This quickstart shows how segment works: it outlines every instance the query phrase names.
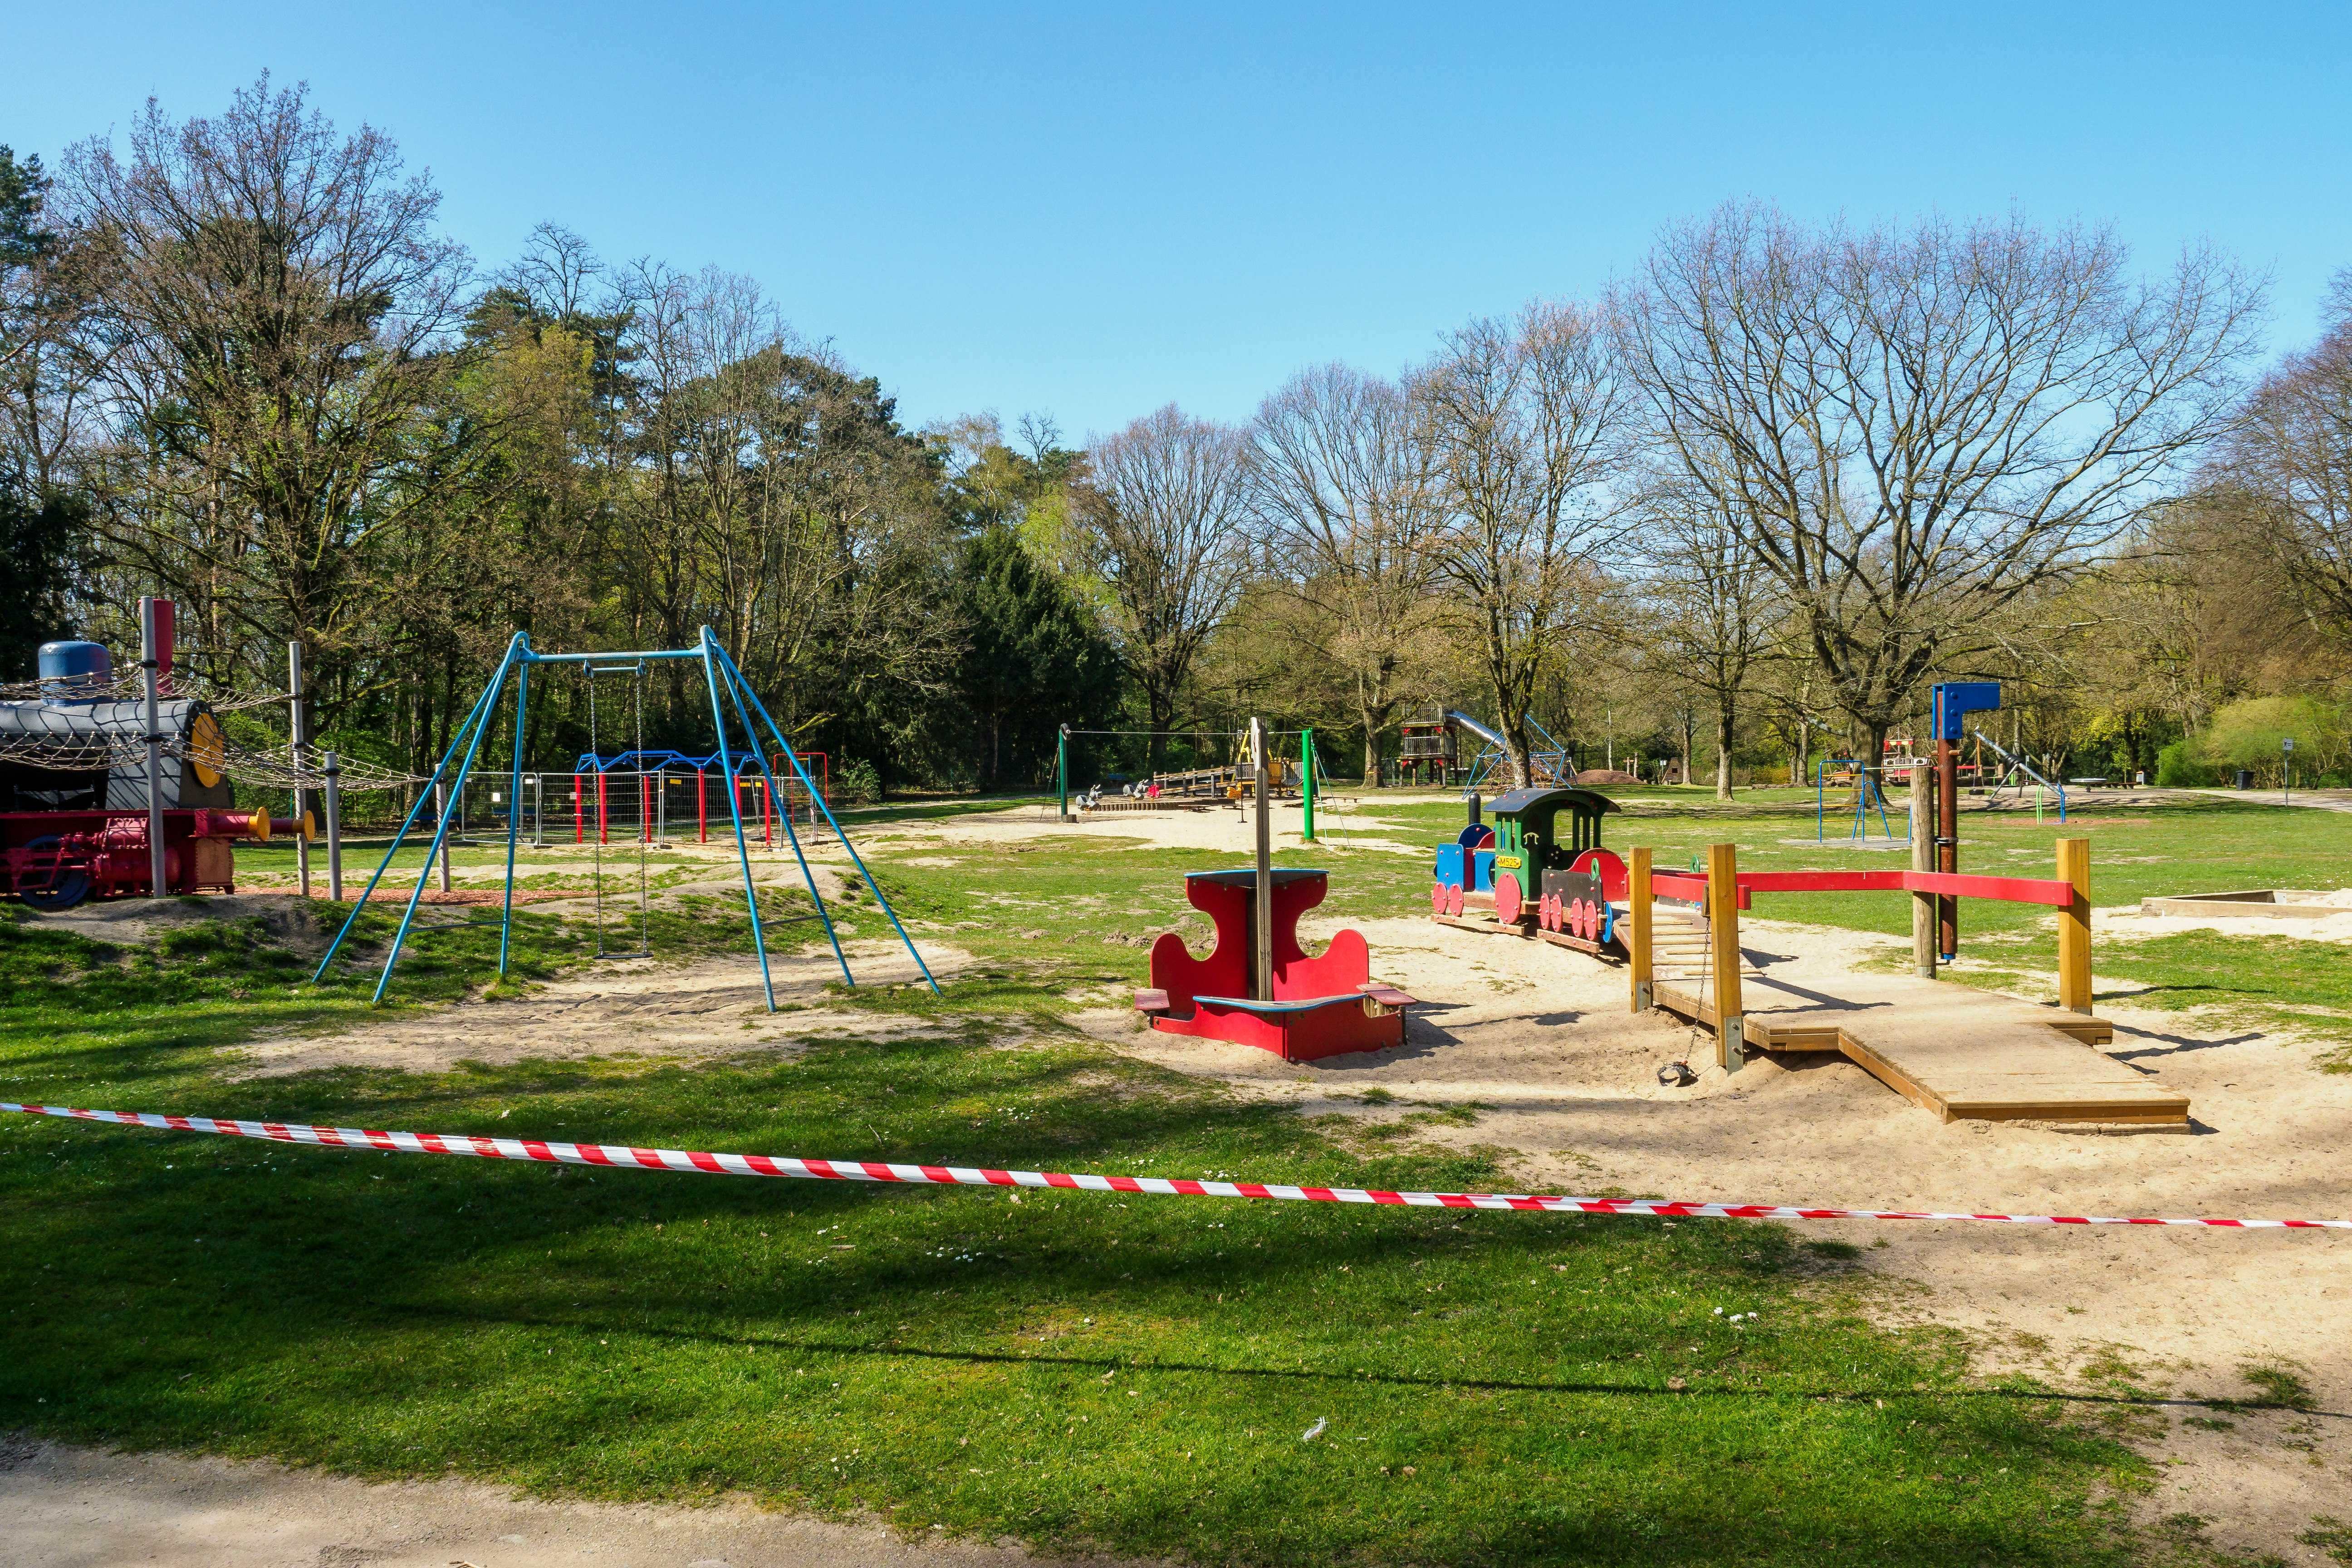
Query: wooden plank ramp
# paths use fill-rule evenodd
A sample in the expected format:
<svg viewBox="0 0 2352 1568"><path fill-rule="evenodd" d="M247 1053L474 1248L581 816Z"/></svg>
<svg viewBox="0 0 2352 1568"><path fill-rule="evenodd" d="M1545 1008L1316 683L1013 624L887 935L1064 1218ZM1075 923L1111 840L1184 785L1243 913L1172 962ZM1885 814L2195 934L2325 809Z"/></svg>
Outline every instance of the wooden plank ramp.
<svg viewBox="0 0 2352 1568"><path fill-rule="evenodd" d="M2046 1121L2186 1127L2189 1100L2090 1047L2113 1041L2113 1026L2099 1020L1943 985L1940 994L1869 1003L1746 1011L1743 1016L1747 1042L1772 1053L1837 1052L1943 1120ZM1717 1016L1692 987L1661 983L1653 993L1656 1005L1713 1029Z"/></svg>

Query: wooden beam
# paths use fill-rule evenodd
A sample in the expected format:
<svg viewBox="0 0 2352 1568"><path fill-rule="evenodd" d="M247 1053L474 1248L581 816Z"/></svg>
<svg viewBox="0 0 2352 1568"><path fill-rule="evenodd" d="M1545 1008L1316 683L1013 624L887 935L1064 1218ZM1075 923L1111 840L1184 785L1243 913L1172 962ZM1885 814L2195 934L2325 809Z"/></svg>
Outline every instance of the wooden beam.
<svg viewBox="0 0 2352 1568"><path fill-rule="evenodd" d="M1628 892L1631 930L1629 944L1630 963L1631 1007L1636 1014L1649 1010L1653 1002L1654 967L1654 926L1653 852L1651 847L1638 846L1631 849Z"/></svg>
<svg viewBox="0 0 2352 1568"><path fill-rule="evenodd" d="M1740 988L1740 955L1738 916L1739 897L1735 844L1724 843L1710 846L1707 854L1707 914L1710 928L1714 1005L1717 1015L1717 1037L1718 1061L1727 1073L1739 1070L1744 1062L1744 1031Z"/></svg>
<svg viewBox="0 0 2352 1568"><path fill-rule="evenodd" d="M2072 886L2073 895L2069 905L2058 916L2060 1006L2064 1010L2087 1016L2093 1012L2090 935L2090 841L2086 838L2063 838L2056 841L2056 867L2059 878Z"/></svg>
<svg viewBox="0 0 2352 1568"><path fill-rule="evenodd" d="M1934 869L1934 804L1931 770L1922 763L1909 770L1909 800L1911 869L1923 875ZM1931 892L1913 891L1913 939L1915 971L1920 978L1933 979L1937 976L1936 900Z"/></svg>

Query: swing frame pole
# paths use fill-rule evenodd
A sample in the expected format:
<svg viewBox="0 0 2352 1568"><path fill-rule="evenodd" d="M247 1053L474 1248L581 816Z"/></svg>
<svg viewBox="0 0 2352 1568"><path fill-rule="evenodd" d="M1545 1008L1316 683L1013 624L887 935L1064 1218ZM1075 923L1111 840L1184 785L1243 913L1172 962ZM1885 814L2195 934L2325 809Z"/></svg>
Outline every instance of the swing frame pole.
<svg viewBox="0 0 2352 1568"><path fill-rule="evenodd" d="M509 822L498 973L503 978L509 972L513 898L513 881L519 834L524 738L524 722L528 702L530 663L524 662L519 669L509 800Z"/></svg>
<svg viewBox="0 0 2352 1568"><path fill-rule="evenodd" d="M517 632L499 666L452 739L451 747L436 765L434 773L417 790L415 799L384 856L341 927L310 980L315 985L322 980L416 820L431 793L431 786L441 782L457 746L476 726L486 724L488 711L501 688L506 671L514 664L519 648L528 648L526 635ZM409 907L412 915L435 857L428 853ZM410 920L404 915L385 968L387 974L407 930ZM435 850L437 854L439 835L436 831Z"/></svg>
<svg viewBox="0 0 2352 1568"><path fill-rule="evenodd" d="M469 720L470 732L463 762L458 766L452 791L460 796L492 718L508 670L515 666L519 649L526 646L523 633L517 634ZM438 811L435 835L371 999L372 1005L381 1004L425 890L427 873L442 856L451 820L447 810ZM437 786L449 760L446 755L434 781ZM389 866L391 852L377 875ZM454 737L450 753L455 754L457 741Z"/></svg>
<svg viewBox="0 0 2352 1568"><path fill-rule="evenodd" d="M520 787L521 750L526 733L530 666L537 664L593 664L605 660L696 659L703 664L723 770L732 778L725 706L720 698L719 673L723 663L733 679L740 679L708 626L699 644L693 648L590 654L541 654L530 648L527 632L515 632L496 670L452 737L450 746L424 782L398 831L310 979L321 983L367 903L401 849L436 785L448 783L460 793L475 764L509 672L517 672L516 752L509 772ZM740 798L730 790L730 806L768 1009L775 1011L772 980L750 863ZM451 822L444 812L425 856L425 866L387 953L373 998L381 1005L421 901L425 876L440 853ZM520 820L510 813L505 900L502 906L499 973L507 973L511 951L512 881ZM584 826L584 794L575 774L575 831ZM746 738L757 738L745 715Z"/></svg>
<svg viewBox="0 0 2352 1568"><path fill-rule="evenodd" d="M730 813L744 882L747 903L768 1009L776 1011L772 977L746 841L740 793L733 768L719 692L718 667L711 658L715 646L709 628L705 627L698 652L703 665L719 748L719 754L723 776L728 779Z"/></svg>
<svg viewBox="0 0 2352 1568"><path fill-rule="evenodd" d="M813 873L787 812L782 813L789 843L801 869L813 903L848 987L855 990L856 981L836 932L815 883ZM757 733L744 707L744 699L748 687L730 662L725 665L728 693L748 733L755 742ZM763 795L771 794L772 776L763 755L759 758L762 771ZM787 755L791 755L790 747L785 747Z"/></svg>
<svg viewBox="0 0 2352 1568"><path fill-rule="evenodd" d="M793 770L823 812L827 822L858 869L862 880L873 893L934 994L940 994L940 988L887 897L832 812L829 802L818 794L795 752L725 650L717 645L714 634L706 626L703 637L714 655L729 672L739 690L764 722ZM832 930L828 917L826 929Z"/></svg>

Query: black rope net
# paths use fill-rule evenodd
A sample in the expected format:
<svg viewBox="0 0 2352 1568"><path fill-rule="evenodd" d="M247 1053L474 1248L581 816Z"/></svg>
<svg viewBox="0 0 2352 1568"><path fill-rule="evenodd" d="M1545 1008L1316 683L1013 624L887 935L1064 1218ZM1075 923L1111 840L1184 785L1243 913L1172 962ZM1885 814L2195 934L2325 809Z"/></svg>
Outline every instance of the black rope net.
<svg viewBox="0 0 2352 1568"><path fill-rule="evenodd" d="M105 773L144 770L146 751L144 700L139 694L103 697L84 704L80 689L69 707L18 700L9 705L0 732L0 763L55 773ZM224 709L212 699L180 690L158 702L163 753L255 788L320 790L329 784L324 752L314 745L262 750L230 738L212 718ZM344 793L393 790L425 782L419 775L359 760L340 758L335 778ZM232 710L284 702L283 697L234 699ZM13 693L32 682L0 688Z"/></svg>

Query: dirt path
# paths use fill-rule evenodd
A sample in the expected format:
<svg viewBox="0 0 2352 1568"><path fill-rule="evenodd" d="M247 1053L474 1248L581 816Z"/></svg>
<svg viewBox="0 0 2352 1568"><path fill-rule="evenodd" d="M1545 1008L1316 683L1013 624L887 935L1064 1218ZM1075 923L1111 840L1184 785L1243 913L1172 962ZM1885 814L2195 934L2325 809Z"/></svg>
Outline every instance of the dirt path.
<svg viewBox="0 0 2352 1568"><path fill-rule="evenodd" d="M1016 1546L902 1537L883 1526L836 1524L770 1513L740 1502L699 1508L547 1502L518 1499L503 1489L468 1481L377 1484L274 1466L159 1455L118 1455L0 1438L0 1556L14 1568L112 1568L149 1563L185 1568L1009 1568L1052 1563L1067 1568L1120 1568L1131 1559L1038 1557Z"/></svg>
<svg viewBox="0 0 2352 1568"><path fill-rule="evenodd" d="M1532 1189L1850 1207L2116 1215L2352 1217L2341 1152L2352 1137L2352 1079L2315 1071L2309 1045L2263 1034L2205 1032L2174 1016L2102 1008L2118 1028L2111 1056L2192 1097L2193 1132L2111 1135L2036 1124L1942 1123L1843 1059L1753 1060L1735 1078L1710 1065L1691 1089L1660 1088L1655 1069L1690 1051L1693 1065L1712 1059L1685 1026L1629 1013L1623 971L1550 946L1403 919L1364 923L1377 973L1420 997L1403 1050L1297 1066L1249 1048L1139 1031L1129 1013L1089 1015L1090 1026L1138 1056L1318 1115L1339 1110L1369 1122L1423 1116L1411 1135L1434 1142L1507 1147L1517 1175ZM2341 1329L2352 1291L2352 1235L2331 1232L2128 1230L1824 1221L1799 1228L1865 1247L1853 1277L1830 1289L1863 1289L1866 1310L1888 1324L1935 1323L1964 1331L1982 1370L2026 1369L2091 1392L2116 1375L2179 1396L2252 1397L2242 1367L2287 1369L2312 1386L2321 1415L2278 1411L2231 1415L2228 1431L2182 1426L2211 1413L2183 1404L2137 1427L2163 1465L2164 1483L2137 1507L2154 1520L2189 1511L2212 1521L2214 1541L2299 1563L2328 1560L2292 1539L2316 1513L2352 1518L2352 1353ZM1858 1001L1892 1000L1916 980L1851 968L1880 938L1754 921L1742 932L1765 978L1748 982L1751 1007L1813 991ZM1422 1107L1478 1104L1475 1125L1450 1125ZM1404 1102L1372 1108L1357 1097L1375 1088ZM1318 939L1337 926L1306 922Z"/></svg>

